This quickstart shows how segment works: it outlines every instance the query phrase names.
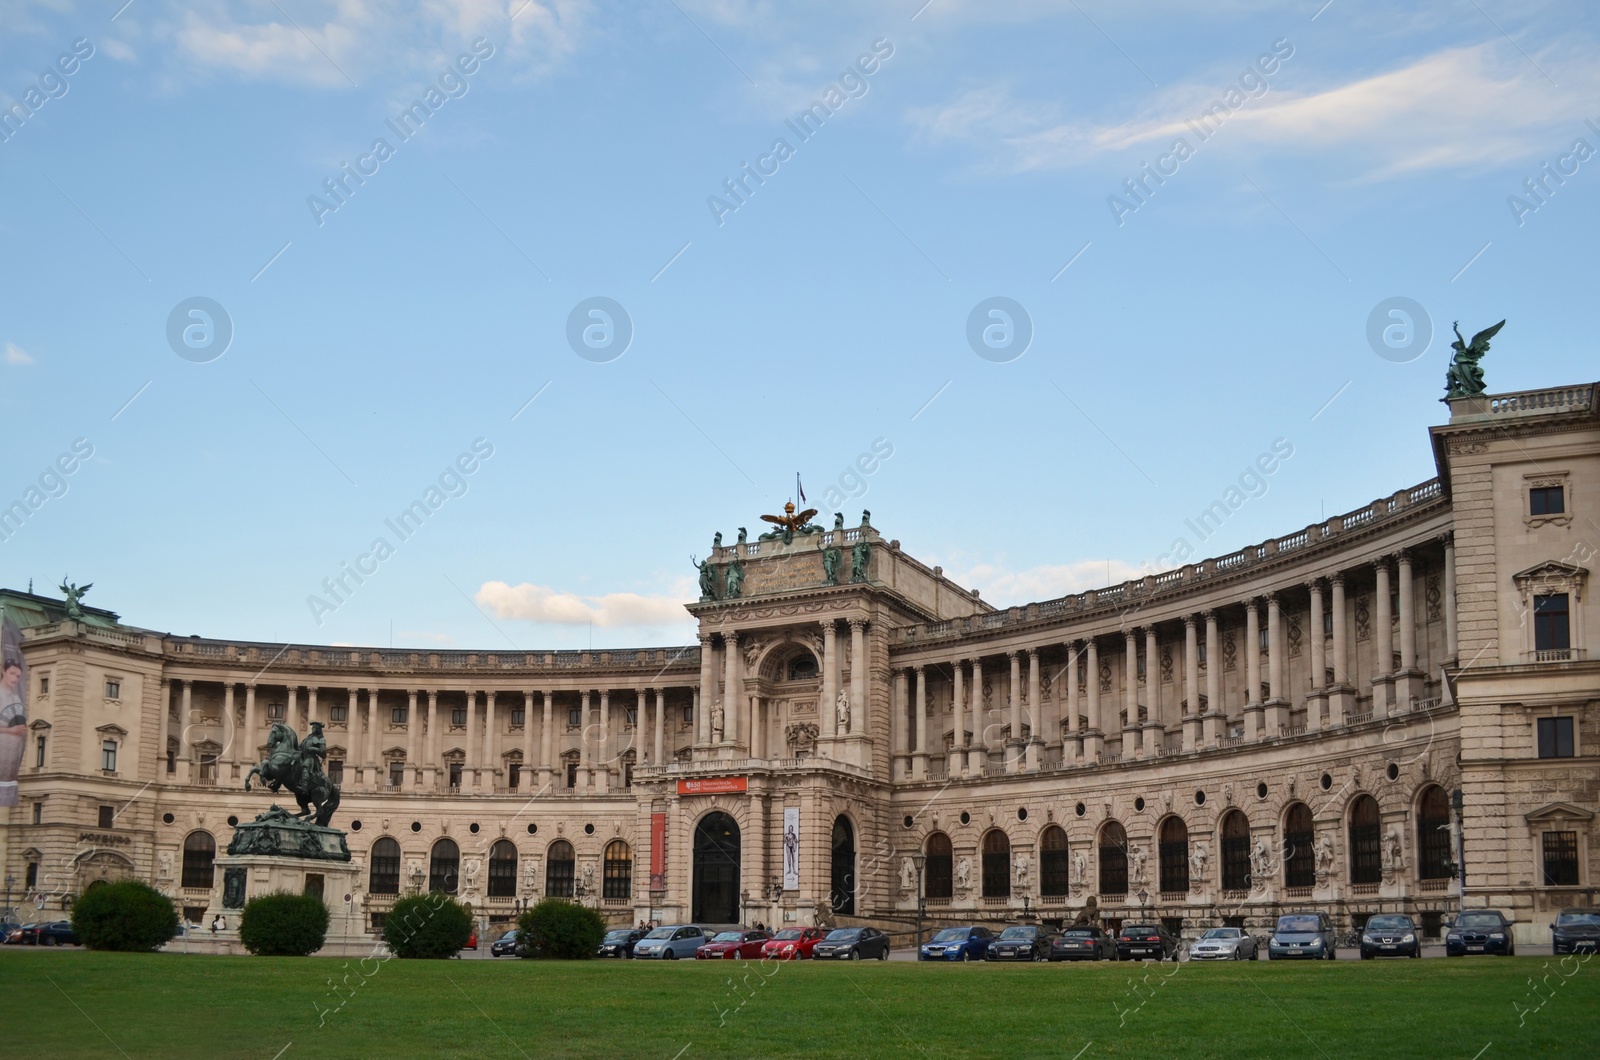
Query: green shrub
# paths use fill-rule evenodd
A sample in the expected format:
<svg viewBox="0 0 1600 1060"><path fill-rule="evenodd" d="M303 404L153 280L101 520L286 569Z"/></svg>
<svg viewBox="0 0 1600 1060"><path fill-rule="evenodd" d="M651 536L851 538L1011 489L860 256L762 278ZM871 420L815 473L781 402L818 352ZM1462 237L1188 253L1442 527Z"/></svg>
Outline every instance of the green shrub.
<svg viewBox="0 0 1600 1060"><path fill-rule="evenodd" d="M321 899L313 895L279 892L262 895L248 901L242 911L239 929L240 941L250 953L263 956L308 956L322 948L329 925L329 912Z"/></svg>
<svg viewBox="0 0 1600 1060"><path fill-rule="evenodd" d="M546 898L519 918L519 940L528 956L562 959L588 959L595 955L605 933L605 925L599 913L590 908L557 898Z"/></svg>
<svg viewBox="0 0 1600 1060"><path fill-rule="evenodd" d="M73 930L88 949L145 952L156 950L178 934L179 918L170 900L148 884L133 879L100 884L88 890L75 901L72 918Z"/></svg>
<svg viewBox="0 0 1600 1060"><path fill-rule="evenodd" d="M390 952L401 958L435 959L453 957L468 944L474 925L473 918L467 907L442 893L434 893L402 898L395 902L385 918L384 937Z"/></svg>

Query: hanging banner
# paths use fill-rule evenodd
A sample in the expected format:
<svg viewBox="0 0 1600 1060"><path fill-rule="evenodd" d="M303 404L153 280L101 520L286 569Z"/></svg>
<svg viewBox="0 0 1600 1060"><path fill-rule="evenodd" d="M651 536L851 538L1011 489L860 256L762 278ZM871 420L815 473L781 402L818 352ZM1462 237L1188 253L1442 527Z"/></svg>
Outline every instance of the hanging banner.
<svg viewBox="0 0 1600 1060"><path fill-rule="evenodd" d="M20 629L7 614L0 621L0 665L4 666L0 679L0 806L18 806L17 780L27 738L27 714L28 690L26 668L21 649L22 637Z"/></svg>
<svg viewBox="0 0 1600 1060"><path fill-rule="evenodd" d="M683 795L729 793L745 792L747 788L747 777L719 777L715 778L678 780L677 793Z"/></svg>
<svg viewBox="0 0 1600 1060"><path fill-rule="evenodd" d="M649 886L652 891L662 891L666 889L665 879L666 855L665 847L666 839L666 814L658 812L651 815L651 838L650 879Z"/></svg>
<svg viewBox="0 0 1600 1060"><path fill-rule="evenodd" d="M799 828L800 812L798 807L789 807L784 809L783 841L783 886L785 890L797 890L800 885L799 858Z"/></svg>

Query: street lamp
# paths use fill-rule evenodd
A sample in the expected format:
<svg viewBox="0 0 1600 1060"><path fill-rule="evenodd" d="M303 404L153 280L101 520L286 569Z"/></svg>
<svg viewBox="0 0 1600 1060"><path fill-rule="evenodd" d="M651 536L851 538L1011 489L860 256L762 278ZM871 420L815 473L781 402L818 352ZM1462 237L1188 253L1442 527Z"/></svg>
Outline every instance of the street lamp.
<svg viewBox="0 0 1600 1060"><path fill-rule="evenodd" d="M923 877L926 861L926 853L919 849L911 855L916 875L916 898L917 944L919 955L923 939L923 921L925 913L923 882Z"/></svg>
<svg viewBox="0 0 1600 1060"><path fill-rule="evenodd" d="M747 908L749 904L749 894L748 890L741 890L740 895L740 905L741 909L740 922L741 927L745 925L747 914Z"/></svg>
<svg viewBox="0 0 1600 1060"><path fill-rule="evenodd" d="M1142 888L1135 896L1139 899L1142 917L1144 913L1144 909L1149 897L1148 892Z"/></svg>

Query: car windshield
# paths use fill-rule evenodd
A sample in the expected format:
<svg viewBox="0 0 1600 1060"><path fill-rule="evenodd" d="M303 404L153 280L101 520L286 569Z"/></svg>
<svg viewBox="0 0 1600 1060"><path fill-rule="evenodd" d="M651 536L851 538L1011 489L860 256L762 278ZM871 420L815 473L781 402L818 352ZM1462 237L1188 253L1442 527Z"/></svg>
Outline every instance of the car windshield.
<svg viewBox="0 0 1600 1060"><path fill-rule="evenodd" d="M788 941L799 940L803 938L803 929L784 929L777 934L774 938L781 941Z"/></svg>
<svg viewBox="0 0 1600 1060"><path fill-rule="evenodd" d="M1366 925L1366 931L1385 931L1389 932L1413 930L1413 925L1408 917L1396 915L1376 916L1369 919Z"/></svg>
<svg viewBox="0 0 1600 1060"><path fill-rule="evenodd" d="M831 941L852 940L858 938L860 934L860 929L837 929L830 932L826 938Z"/></svg>
<svg viewBox="0 0 1600 1060"><path fill-rule="evenodd" d="M664 940L671 939L676 929L672 927L663 927L652 930L644 937L648 939Z"/></svg>
<svg viewBox="0 0 1600 1060"><path fill-rule="evenodd" d="M1312 916L1291 916L1280 917L1277 924L1277 931L1281 933L1317 933L1321 927L1319 918Z"/></svg>
<svg viewBox="0 0 1600 1060"><path fill-rule="evenodd" d="M931 941L936 942L951 942L964 941L967 936L967 929L956 929L952 928L941 930L935 935Z"/></svg>
<svg viewBox="0 0 1600 1060"><path fill-rule="evenodd" d="M1458 916L1456 924L1456 928L1477 929L1493 929L1502 927L1500 916L1492 913L1468 913Z"/></svg>
<svg viewBox="0 0 1600 1060"><path fill-rule="evenodd" d="M999 937L1002 940L1031 940L1035 938L1037 933L1037 927L1012 926L1004 929Z"/></svg>
<svg viewBox="0 0 1600 1060"><path fill-rule="evenodd" d="M743 940L743 933L738 931L726 931L716 934L712 941L717 942L736 942Z"/></svg>
<svg viewBox="0 0 1600 1060"><path fill-rule="evenodd" d="M1600 928L1600 911L1572 911L1559 914L1557 921L1557 926L1564 927L1579 927L1583 926Z"/></svg>
<svg viewBox="0 0 1600 1060"><path fill-rule="evenodd" d="M608 942L619 942L626 941L631 932L630 929L619 929L608 932L603 939ZM507 937L515 936L515 932L510 932ZM656 937L653 933L650 937Z"/></svg>
<svg viewBox="0 0 1600 1060"><path fill-rule="evenodd" d="M1214 928L1205 932L1202 936L1203 939L1232 939L1240 937L1240 929L1236 928Z"/></svg>

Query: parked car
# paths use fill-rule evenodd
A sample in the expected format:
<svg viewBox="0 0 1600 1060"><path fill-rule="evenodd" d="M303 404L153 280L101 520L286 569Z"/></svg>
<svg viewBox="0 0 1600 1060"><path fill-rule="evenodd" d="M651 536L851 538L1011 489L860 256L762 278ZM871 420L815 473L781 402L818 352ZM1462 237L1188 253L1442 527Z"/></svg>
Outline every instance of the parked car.
<svg viewBox="0 0 1600 1060"><path fill-rule="evenodd" d="M1515 949L1511 922L1498 910L1472 910L1460 912L1446 935L1446 957L1456 957L1468 954L1493 954L1515 956Z"/></svg>
<svg viewBox="0 0 1600 1060"><path fill-rule="evenodd" d="M1256 939L1239 927L1216 927L1206 930L1190 948L1189 955L1193 960L1259 960L1259 948Z"/></svg>
<svg viewBox="0 0 1600 1060"><path fill-rule="evenodd" d="M813 947L813 959L839 959L858 960L873 956L881 960L888 960L891 940L883 932L871 927L835 929Z"/></svg>
<svg viewBox="0 0 1600 1060"><path fill-rule="evenodd" d="M1006 927L988 948L985 959L989 961L1015 960L1020 961L1048 961L1053 934L1047 930L1037 926L1014 925Z"/></svg>
<svg viewBox="0 0 1600 1060"><path fill-rule="evenodd" d="M465 948L475 950L478 948L478 938L476 929L473 929Z"/></svg>
<svg viewBox="0 0 1600 1060"><path fill-rule="evenodd" d="M30 922L11 927L6 933L4 939L4 944L11 945L18 945L23 944L25 935L36 925Z"/></svg>
<svg viewBox="0 0 1600 1060"><path fill-rule="evenodd" d="M968 961L984 958L994 937L988 929L980 926L958 928L948 928L940 930L919 951L918 960Z"/></svg>
<svg viewBox="0 0 1600 1060"><path fill-rule="evenodd" d="M761 955L762 947L772 936L764 930L741 929L720 932L695 953L696 959L758 959Z"/></svg>
<svg viewBox="0 0 1600 1060"><path fill-rule="evenodd" d="M1297 912L1280 916L1269 940L1268 959L1336 959L1337 941L1330 919L1322 912Z"/></svg>
<svg viewBox="0 0 1600 1060"><path fill-rule="evenodd" d="M827 935L826 929L813 928L786 928L780 931L763 945L761 955L765 958L784 960L797 960L811 957L815 945Z"/></svg>
<svg viewBox="0 0 1600 1060"><path fill-rule="evenodd" d="M1117 957L1122 960L1147 958L1152 957L1158 960L1177 959L1179 942L1177 938L1168 931L1164 925L1158 922L1137 922L1123 925L1117 933L1116 940Z"/></svg>
<svg viewBox="0 0 1600 1060"><path fill-rule="evenodd" d="M652 930L634 946L634 958L674 960L683 957L692 957L707 940L700 927L692 925L663 926Z"/></svg>
<svg viewBox="0 0 1600 1060"><path fill-rule="evenodd" d="M72 928L70 921L57 921L33 925L29 943L44 946L70 945L80 945L79 940Z"/></svg>
<svg viewBox="0 0 1600 1060"><path fill-rule="evenodd" d="M490 945L491 957L497 957L507 955L518 955L517 942L521 932L517 929L510 929L504 933Z"/></svg>
<svg viewBox="0 0 1600 1060"><path fill-rule="evenodd" d="M647 936L647 930L639 928L620 928L607 931L598 948L596 956L603 958L629 959L635 956L635 948L638 942Z"/></svg>
<svg viewBox="0 0 1600 1060"><path fill-rule="evenodd" d="M1568 908L1560 911L1552 928L1552 948L1554 954L1593 952L1600 948L1600 909L1588 908Z"/></svg>
<svg viewBox="0 0 1600 1060"><path fill-rule="evenodd" d="M1385 914L1371 917L1364 926L1360 935L1359 950L1361 959L1371 959L1381 956L1421 958L1421 942L1419 930L1410 916L1398 914Z"/></svg>
<svg viewBox="0 0 1600 1060"><path fill-rule="evenodd" d="M1069 927L1052 940L1047 958L1052 961L1075 960L1114 960L1118 957L1115 937L1098 927L1087 926Z"/></svg>

